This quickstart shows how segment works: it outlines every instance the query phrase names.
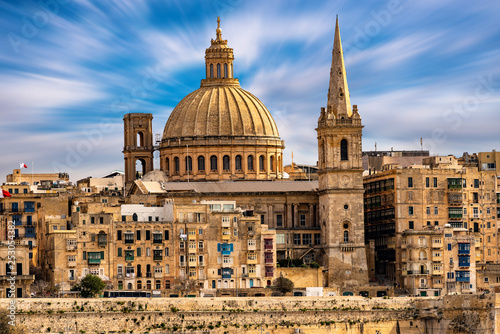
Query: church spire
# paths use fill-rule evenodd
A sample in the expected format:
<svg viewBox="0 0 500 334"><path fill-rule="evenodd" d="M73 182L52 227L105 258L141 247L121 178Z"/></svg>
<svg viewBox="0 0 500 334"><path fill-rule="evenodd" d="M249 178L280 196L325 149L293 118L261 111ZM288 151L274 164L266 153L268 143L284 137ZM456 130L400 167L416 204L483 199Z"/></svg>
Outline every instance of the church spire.
<svg viewBox="0 0 500 334"><path fill-rule="evenodd" d="M350 96L346 76L340 33L339 29L338 16L337 17L336 22L334 42L332 54L332 59L330 75L330 81L328 95L327 112L333 112L336 118L349 117L353 114L352 113L350 102Z"/></svg>

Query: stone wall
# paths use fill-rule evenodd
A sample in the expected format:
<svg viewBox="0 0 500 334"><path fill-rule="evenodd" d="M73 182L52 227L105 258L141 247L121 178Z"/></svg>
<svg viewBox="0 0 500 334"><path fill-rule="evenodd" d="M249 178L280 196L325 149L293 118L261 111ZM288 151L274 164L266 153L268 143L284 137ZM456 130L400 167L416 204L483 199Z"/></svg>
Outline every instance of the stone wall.
<svg viewBox="0 0 500 334"><path fill-rule="evenodd" d="M119 333L156 333L184 332L189 333L267 333L271 334L298 333L325 333L374 334L377 330L381 333L494 333L499 328L497 315L500 304L500 295L459 295L440 298L386 298L340 297L317 298L313 297L255 298L185 298L173 299L169 298L87 299L18 299L16 321L25 328L26 333ZM7 309L9 299L1 299L0 308Z"/></svg>

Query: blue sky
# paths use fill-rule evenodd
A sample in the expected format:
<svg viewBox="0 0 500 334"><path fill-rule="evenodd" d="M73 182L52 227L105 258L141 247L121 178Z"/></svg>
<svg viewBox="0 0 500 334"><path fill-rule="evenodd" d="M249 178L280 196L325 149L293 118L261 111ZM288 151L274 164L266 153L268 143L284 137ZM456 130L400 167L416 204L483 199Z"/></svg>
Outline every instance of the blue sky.
<svg viewBox="0 0 500 334"><path fill-rule="evenodd" d="M215 33L217 16L221 16L222 34L235 54L234 70L243 88L260 98L271 112L286 143L285 163L290 163L292 150L296 162L315 164L317 159L316 125L320 110L326 103L335 19L338 13L352 103L357 104L364 125L363 150L373 150L376 141L379 150L420 149L420 138L432 154L460 154L500 149L500 26L498 19L500 1L366 1L273 1L225 0L203 1L123 1L37 0L37 1L0 1L0 142L0 178L9 173L23 161L29 166L34 162L35 172L69 172L72 181L88 176L99 177L114 169L123 169L123 115L129 112L148 112L153 114L154 132L161 134L172 109L184 96L198 88L204 73L204 53Z"/></svg>

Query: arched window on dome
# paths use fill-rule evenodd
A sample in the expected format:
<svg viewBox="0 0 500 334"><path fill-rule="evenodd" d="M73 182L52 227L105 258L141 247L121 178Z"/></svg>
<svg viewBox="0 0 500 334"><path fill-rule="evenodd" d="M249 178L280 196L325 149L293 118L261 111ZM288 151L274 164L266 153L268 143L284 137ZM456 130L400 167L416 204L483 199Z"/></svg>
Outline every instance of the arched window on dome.
<svg viewBox="0 0 500 334"><path fill-rule="evenodd" d="M175 173L179 173L180 169L179 157L178 159L178 157L174 157L174 171Z"/></svg>
<svg viewBox="0 0 500 334"><path fill-rule="evenodd" d="M189 156L188 155L185 159L186 171L192 171L192 158Z"/></svg>
<svg viewBox="0 0 500 334"><path fill-rule="evenodd" d="M165 161L165 171L167 174L168 176L170 173L170 162L168 156Z"/></svg>
<svg viewBox="0 0 500 334"><path fill-rule="evenodd" d="M265 158L262 154L260 157L259 155L259 170L261 171L265 171Z"/></svg>
<svg viewBox="0 0 500 334"><path fill-rule="evenodd" d="M343 161L347 161L348 159L348 143L346 139L342 139L340 143L341 156L341 160Z"/></svg>
<svg viewBox="0 0 500 334"><path fill-rule="evenodd" d="M249 155L247 159L247 165L248 165L247 167L248 171L253 171L254 169L254 159L253 155Z"/></svg>
<svg viewBox="0 0 500 334"><path fill-rule="evenodd" d="M270 171L274 171L274 156L271 156L270 159L270 167L269 165Z"/></svg>
<svg viewBox="0 0 500 334"><path fill-rule="evenodd" d="M237 155L235 158L235 168L238 172L239 171L242 169L242 159L241 155Z"/></svg>
<svg viewBox="0 0 500 334"><path fill-rule="evenodd" d="M224 64L224 78L228 78L228 69L227 64Z"/></svg>
<svg viewBox="0 0 500 334"><path fill-rule="evenodd" d="M217 166L217 157L214 155L213 154L210 158L210 169L213 171L217 171L218 167Z"/></svg>
<svg viewBox="0 0 500 334"><path fill-rule="evenodd" d="M221 71L220 64L217 64L217 78L220 78L221 76Z"/></svg>
<svg viewBox="0 0 500 334"><path fill-rule="evenodd" d="M205 169L205 160L204 156L200 156L202 155L198 156L198 171L204 171Z"/></svg>
<svg viewBox="0 0 500 334"><path fill-rule="evenodd" d="M225 155L223 158L223 170L225 171L229 171L230 169L230 159L228 155Z"/></svg>
<svg viewBox="0 0 500 334"><path fill-rule="evenodd" d="M210 78L213 78L213 64L210 64Z"/></svg>

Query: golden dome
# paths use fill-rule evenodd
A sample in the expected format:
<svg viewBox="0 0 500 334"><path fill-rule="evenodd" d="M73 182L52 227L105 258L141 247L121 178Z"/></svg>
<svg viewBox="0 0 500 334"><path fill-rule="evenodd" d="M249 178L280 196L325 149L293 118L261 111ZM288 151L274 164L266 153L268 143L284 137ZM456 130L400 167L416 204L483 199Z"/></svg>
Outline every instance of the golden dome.
<svg viewBox="0 0 500 334"><path fill-rule="evenodd" d="M163 140L184 137L212 137L216 136L233 137L251 136L266 137L275 137L271 139L279 139L278 129L269 111L257 97L237 86L212 86L202 87L188 95L175 107L168 120L163 133Z"/></svg>

